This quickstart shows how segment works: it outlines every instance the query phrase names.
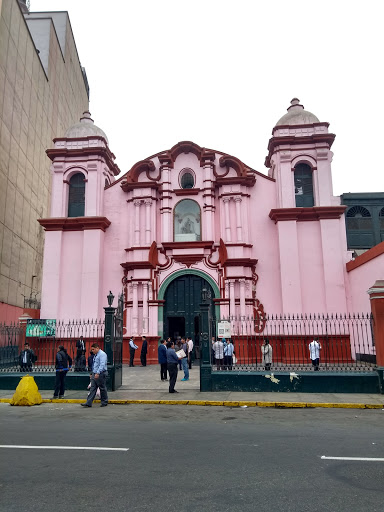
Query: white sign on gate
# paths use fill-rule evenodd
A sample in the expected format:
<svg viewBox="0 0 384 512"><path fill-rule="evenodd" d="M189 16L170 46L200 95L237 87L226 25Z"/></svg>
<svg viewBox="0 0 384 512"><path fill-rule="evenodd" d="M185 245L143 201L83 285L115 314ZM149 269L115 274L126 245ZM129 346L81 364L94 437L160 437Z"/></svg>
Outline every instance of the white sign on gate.
<svg viewBox="0 0 384 512"><path fill-rule="evenodd" d="M230 322L226 321L223 321L218 323L218 338L230 338L231 336L231 326Z"/></svg>

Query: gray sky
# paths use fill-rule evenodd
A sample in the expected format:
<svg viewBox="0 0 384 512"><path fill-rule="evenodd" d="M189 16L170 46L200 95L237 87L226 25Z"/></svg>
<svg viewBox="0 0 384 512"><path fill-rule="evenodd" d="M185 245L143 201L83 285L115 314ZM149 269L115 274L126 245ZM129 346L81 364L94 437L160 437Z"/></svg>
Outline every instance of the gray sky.
<svg viewBox="0 0 384 512"><path fill-rule="evenodd" d="M86 69L91 91L90 110L95 123L105 131L121 171L125 173L138 161L160 151L168 149L181 140L190 140L200 145L234 155L259 172L267 173L264 162L273 126L286 111L292 97L298 97L305 108L330 124L330 131L335 134L333 169L334 193L384 191L381 125L384 118L382 69L384 41L384 2L380 0L351 1L246 0L108 0L31 0L31 11L68 10L81 63Z"/></svg>

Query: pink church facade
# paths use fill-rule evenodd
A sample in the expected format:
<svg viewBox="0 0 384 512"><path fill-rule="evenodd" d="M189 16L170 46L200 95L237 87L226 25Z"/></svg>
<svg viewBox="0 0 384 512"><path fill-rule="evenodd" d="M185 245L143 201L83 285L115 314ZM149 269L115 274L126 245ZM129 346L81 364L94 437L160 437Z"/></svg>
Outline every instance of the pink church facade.
<svg viewBox="0 0 384 512"><path fill-rule="evenodd" d="M347 250L344 213L345 208L332 190L331 149L335 137L328 129L329 125L305 110L296 99L273 129L266 159L268 176L252 169L235 157L219 151L203 148L192 142L183 142L137 163L121 178L104 132L94 125L88 113L46 152L52 161L52 201L50 217L39 221L46 230L42 295L41 318L68 320L75 319L101 318L109 290L116 296L123 291L125 302L125 335L156 338L177 333L193 336L198 326L195 319L202 286L210 289L216 318L231 318L235 330L240 333L243 319L254 318L256 333L265 314L357 313L370 311L367 289L378 279L383 278L384 255L381 251L374 257L351 267L351 253Z"/></svg>

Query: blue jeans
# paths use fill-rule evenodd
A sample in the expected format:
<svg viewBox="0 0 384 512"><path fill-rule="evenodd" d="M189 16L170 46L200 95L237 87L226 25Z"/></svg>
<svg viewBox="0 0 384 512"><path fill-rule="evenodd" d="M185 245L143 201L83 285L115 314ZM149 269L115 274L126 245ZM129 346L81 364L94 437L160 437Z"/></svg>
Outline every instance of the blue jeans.
<svg viewBox="0 0 384 512"><path fill-rule="evenodd" d="M184 373L184 379L189 379L188 358L184 358L182 359L181 360L182 366Z"/></svg>

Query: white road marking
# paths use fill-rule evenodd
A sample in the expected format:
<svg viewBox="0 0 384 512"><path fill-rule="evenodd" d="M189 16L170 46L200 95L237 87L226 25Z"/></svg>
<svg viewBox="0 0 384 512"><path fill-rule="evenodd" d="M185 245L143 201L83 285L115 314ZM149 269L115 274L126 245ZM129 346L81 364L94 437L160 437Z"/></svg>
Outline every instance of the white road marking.
<svg viewBox="0 0 384 512"><path fill-rule="evenodd" d="M87 447L65 446L43 446L37 445L39 446L23 445L0 445L0 448L23 449L45 449L68 450L76 450L111 451L123 451L125 452L129 450L129 448L124 448L102 447Z"/></svg>
<svg viewBox="0 0 384 512"><path fill-rule="evenodd" d="M384 458L373 458L353 457L333 457L321 456L321 459L326 460L336 460L355 461L377 461L384 462Z"/></svg>

